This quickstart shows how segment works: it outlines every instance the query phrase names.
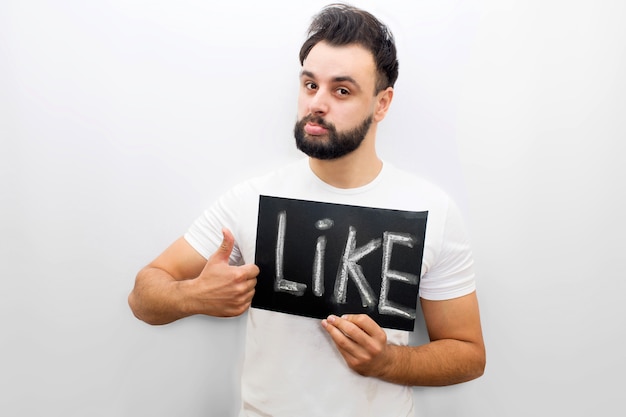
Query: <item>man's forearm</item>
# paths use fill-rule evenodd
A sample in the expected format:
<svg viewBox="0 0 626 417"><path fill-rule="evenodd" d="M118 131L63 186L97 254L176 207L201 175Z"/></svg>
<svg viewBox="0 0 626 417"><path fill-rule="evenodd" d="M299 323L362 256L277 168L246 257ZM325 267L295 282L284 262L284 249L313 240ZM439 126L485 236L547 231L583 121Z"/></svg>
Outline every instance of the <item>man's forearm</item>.
<svg viewBox="0 0 626 417"><path fill-rule="evenodd" d="M186 305L183 287L188 284L184 281L177 281L166 272L160 269L151 267L146 267L139 272L136 279L135 286L128 298L129 305L137 318L149 324L158 325L170 323L191 314L186 307Z"/></svg>
<svg viewBox="0 0 626 417"><path fill-rule="evenodd" d="M483 375L485 364L484 346L475 343L449 339L442 339L419 346L406 346L388 345L389 351L389 361L379 377L384 380L399 384L413 386L445 386L470 381Z"/></svg>

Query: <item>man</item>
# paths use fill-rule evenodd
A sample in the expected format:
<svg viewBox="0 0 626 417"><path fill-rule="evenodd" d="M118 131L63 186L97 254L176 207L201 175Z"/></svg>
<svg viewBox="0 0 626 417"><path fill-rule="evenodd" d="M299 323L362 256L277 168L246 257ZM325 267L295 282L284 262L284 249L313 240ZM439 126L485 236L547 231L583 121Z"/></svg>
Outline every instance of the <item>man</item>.
<svg viewBox="0 0 626 417"><path fill-rule="evenodd" d="M388 29L369 13L347 5L329 5L312 21L308 40L302 45L298 120L294 129L297 147L309 157L244 183L227 192L192 225L188 232L139 272L128 302L137 317L151 324L165 324L196 313L221 317L248 315L245 364L242 379L242 416L412 416L412 386L433 386L455 384L482 376L485 357L474 279L472 256L458 210L445 193L421 179L402 172L378 158L375 146L377 125L385 118L393 97L398 70L394 41ZM408 331L382 328L366 314L331 315L321 320L250 307L260 269L254 263L259 195L397 210L428 211L419 291L422 310L431 342L421 346L408 346Z"/></svg>

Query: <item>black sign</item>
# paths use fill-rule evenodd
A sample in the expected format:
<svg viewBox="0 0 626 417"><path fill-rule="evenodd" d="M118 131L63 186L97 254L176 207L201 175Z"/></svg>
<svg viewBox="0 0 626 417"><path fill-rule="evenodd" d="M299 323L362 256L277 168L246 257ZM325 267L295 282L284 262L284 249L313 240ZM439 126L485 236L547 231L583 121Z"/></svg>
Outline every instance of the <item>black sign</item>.
<svg viewBox="0 0 626 417"><path fill-rule="evenodd" d="M415 212L354 206L261 196L259 207L255 263L260 269L252 307L316 318L326 318L329 314L364 313L369 315L382 327L413 330L415 317L427 219L427 212Z"/></svg>

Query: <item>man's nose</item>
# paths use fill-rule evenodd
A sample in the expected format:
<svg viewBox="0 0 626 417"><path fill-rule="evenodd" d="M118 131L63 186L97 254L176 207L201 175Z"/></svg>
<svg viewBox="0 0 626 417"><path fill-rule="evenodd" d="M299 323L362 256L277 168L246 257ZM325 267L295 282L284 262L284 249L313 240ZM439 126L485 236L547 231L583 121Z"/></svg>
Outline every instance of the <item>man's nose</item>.
<svg viewBox="0 0 626 417"><path fill-rule="evenodd" d="M328 97L326 93L322 90L318 90L315 95L311 97L309 104L309 113L316 115L323 115L327 113L329 108Z"/></svg>

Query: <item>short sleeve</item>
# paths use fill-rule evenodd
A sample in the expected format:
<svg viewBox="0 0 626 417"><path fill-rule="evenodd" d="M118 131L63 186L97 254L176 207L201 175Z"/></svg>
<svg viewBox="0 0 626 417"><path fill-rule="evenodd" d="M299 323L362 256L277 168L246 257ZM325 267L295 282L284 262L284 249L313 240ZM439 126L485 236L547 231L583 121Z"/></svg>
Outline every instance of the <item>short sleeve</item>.
<svg viewBox="0 0 626 417"><path fill-rule="evenodd" d="M420 297L431 300L442 300L460 297L473 292L476 288L473 256L469 238L461 213L452 200L448 200L443 225L436 235L432 237L435 241L434 260L422 277L420 283Z"/></svg>
<svg viewBox="0 0 626 417"><path fill-rule="evenodd" d="M221 244L223 239L222 229L227 228L234 232L238 226L235 220L239 217L236 209L239 205L234 201L236 197L233 191L230 191L223 195L213 204L200 215L192 224L184 235L185 240L199 253L205 258L209 258L218 248ZM242 264L242 256L236 244L231 254L230 259L230 264Z"/></svg>

